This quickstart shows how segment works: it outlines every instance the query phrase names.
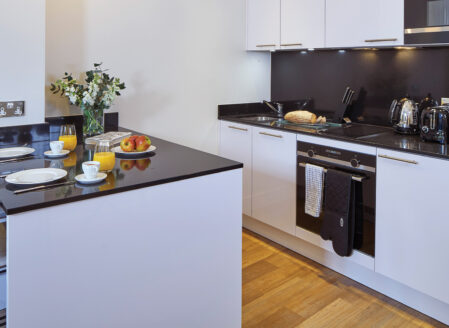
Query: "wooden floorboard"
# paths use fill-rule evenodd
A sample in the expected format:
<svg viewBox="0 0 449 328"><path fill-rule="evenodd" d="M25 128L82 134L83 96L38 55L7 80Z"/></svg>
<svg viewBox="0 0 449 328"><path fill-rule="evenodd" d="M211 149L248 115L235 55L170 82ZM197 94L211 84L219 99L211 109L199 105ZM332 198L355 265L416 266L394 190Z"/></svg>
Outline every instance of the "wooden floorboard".
<svg viewBox="0 0 449 328"><path fill-rule="evenodd" d="M427 327L445 328L449 327L410 308L329 269L286 248L247 230L243 230L243 257L242 261L243 271L243 292L242 301L243 327L274 328L371 327L391 327L408 328Z"/></svg>

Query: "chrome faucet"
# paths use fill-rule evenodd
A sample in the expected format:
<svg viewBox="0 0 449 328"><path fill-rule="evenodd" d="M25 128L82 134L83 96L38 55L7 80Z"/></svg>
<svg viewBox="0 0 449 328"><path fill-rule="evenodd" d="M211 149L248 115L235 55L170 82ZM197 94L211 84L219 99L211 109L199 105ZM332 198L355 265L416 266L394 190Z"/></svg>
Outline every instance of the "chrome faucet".
<svg viewBox="0 0 449 328"><path fill-rule="evenodd" d="M269 102L265 100L263 100L264 105L265 104L272 110L276 113L278 117L284 117L283 112L283 104L277 102L273 104L277 106L275 107Z"/></svg>

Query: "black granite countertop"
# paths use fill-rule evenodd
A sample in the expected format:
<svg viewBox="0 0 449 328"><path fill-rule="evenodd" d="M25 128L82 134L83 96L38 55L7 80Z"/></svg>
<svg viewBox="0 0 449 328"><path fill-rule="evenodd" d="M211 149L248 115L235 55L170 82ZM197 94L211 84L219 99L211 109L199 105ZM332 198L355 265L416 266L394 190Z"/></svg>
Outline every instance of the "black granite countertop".
<svg viewBox="0 0 449 328"><path fill-rule="evenodd" d="M245 119L245 115L273 115L274 113L259 107L239 113L234 109L228 113L219 110L219 114L218 118L222 120L266 128L309 135L360 144L370 146L412 153L434 157L449 160L449 153L448 146L433 142L423 142L420 137L416 135L401 135L394 132L393 128L384 126L378 128L382 132L366 138L356 138L345 132L345 128L332 128L334 133L331 134L330 131L319 131L298 126L280 124L272 125L268 122L252 122ZM340 133L335 134L335 129L341 129ZM357 125L364 125L359 123Z"/></svg>
<svg viewBox="0 0 449 328"><path fill-rule="evenodd" d="M149 157L136 160L119 158L117 156L115 167L101 184L87 186L78 184L53 188L42 191L36 191L17 195L12 192L19 188L6 183L4 179L0 179L0 201L7 215L14 214L30 210L43 208L60 204L132 190L201 176L241 168L243 164L150 136L153 145L157 147L156 151ZM75 176L82 173L82 162L91 160L94 152L79 144L75 151L71 153L66 157L61 159L48 159L43 157L43 152L49 149L48 141L38 141L28 145L36 149L35 158L18 162L0 164L0 175L13 171L27 169L48 167L61 168L69 171L66 180L73 181Z"/></svg>

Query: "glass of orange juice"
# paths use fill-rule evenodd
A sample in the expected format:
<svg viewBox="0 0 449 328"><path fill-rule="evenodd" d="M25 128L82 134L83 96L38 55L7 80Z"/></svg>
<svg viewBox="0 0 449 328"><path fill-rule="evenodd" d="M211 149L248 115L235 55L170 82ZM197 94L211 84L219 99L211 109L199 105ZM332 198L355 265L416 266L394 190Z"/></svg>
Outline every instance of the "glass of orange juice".
<svg viewBox="0 0 449 328"><path fill-rule="evenodd" d="M115 153L110 150L110 146L109 142L105 141L101 141L96 147L93 159L93 161L98 161L100 164L100 171L109 172L114 168L115 164Z"/></svg>
<svg viewBox="0 0 449 328"><path fill-rule="evenodd" d="M64 146L63 148L67 150L72 151L76 148L77 144L76 130L74 125L72 124L68 124L66 125L62 125L60 129L60 133L59 140L64 142Z"/></svg>

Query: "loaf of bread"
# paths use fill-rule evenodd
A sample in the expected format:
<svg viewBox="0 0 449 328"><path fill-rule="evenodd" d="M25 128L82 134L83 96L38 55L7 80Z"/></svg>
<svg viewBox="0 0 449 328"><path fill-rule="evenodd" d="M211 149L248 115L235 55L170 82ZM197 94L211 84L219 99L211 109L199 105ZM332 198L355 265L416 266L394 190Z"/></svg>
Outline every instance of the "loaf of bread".
<svg viewBox="0 0 449 328"><path fill-rule="evenodd" d="M311 112L302 110L297 110L299 111L293 111L286 114L284 118L286 120L295 123L309 123L314 124L317 120L317 116Z"/></svg>
<svg viewBox="0 0 449 328"><path fill-rule="evenodd" d="M319 116L316 122L316 124L322 124L326 123L327 120L325 116Z"/></svg>

